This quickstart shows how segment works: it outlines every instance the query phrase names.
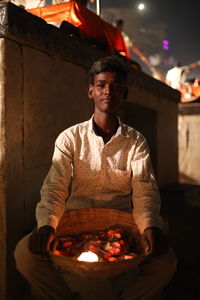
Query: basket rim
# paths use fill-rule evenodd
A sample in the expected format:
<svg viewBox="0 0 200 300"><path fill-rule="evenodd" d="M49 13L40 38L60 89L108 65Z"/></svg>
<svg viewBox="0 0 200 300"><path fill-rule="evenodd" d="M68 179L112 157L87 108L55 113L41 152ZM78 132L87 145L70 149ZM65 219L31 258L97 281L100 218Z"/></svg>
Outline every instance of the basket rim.
<svg viewBox="0 0 200 300"><path fill-rule="evenodd" d="M71 229L73 235L75 231L80 232L95 231L103 230L116 225L117 226L125 227L133 232L138 232L140 235L139 229L135 222L132 214L131 213L118 210L114 209L100 208L85 208L81 209L77 209L69 210L65 211L60 220L56 229L56 236L61 235L65 229L68 234Z"/></svg>

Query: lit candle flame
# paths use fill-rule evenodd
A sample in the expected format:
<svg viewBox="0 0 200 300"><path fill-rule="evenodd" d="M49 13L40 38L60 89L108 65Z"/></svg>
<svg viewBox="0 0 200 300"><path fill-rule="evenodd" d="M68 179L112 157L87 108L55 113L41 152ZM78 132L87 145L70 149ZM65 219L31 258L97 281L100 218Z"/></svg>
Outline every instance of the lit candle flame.
<svg viewBox="0 0 200 300"><path fill-rule="evenodd" d="M79 261L95 262L98 261L98 256L93 252L89 251L87 252L82 252L81 255L76 259Z"/></svg>

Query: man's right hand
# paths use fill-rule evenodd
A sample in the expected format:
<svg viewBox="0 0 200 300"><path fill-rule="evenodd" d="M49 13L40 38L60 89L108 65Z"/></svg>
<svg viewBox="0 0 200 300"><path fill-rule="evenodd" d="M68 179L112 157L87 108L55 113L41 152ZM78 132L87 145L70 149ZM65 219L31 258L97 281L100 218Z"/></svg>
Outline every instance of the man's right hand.
<svg viewBox="0 0 200 300"><path fill-rule="evenodd" d="M29 249L34 253L39 254L43 256L48 257L49 255L49 250L50 250L52 245L51 245L55 237L55 230L53 227L46 225L41 227L37 230L38 229L34 230L30 238L29 245Z"/></svg>

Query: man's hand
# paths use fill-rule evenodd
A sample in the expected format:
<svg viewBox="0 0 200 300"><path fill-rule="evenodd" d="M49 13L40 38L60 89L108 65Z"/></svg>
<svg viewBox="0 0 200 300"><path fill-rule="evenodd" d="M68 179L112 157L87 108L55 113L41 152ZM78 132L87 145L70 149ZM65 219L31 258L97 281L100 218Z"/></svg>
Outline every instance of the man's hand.
<svg viewBox="0 0 200 300"><path fill-rule="evenodd" d="M30 238L29 245L29 249L34 253L39 254L43 256L48 257L49 254L48 253L51 248L52 250L52 243L55 237L55 230L53 227L46 225L47 226L43 226L37 230L34 230Z"/></svg>
<svg viewBox="0 0 200 300"><path fill-rule="evenodd" d="M162 231L161 229L154 227L150 227L146 229L145 230L142 236L142 243L146 253L148 253L152 255L153 256L158 256L163 254L167 251L169 246L168 241L168 239Z"/></svg>

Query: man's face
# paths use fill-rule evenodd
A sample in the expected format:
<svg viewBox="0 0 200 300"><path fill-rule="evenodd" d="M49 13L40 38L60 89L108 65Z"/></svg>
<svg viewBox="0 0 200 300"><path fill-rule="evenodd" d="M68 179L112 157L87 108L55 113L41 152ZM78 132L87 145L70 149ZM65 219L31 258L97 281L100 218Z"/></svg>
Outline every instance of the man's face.
<svg viewBox="0 0 200 300"><path fill-rule="evenodd" d="M103 72L99 74L94 76L94 81L93 85L89 85L88 92L88 94L89 98L94 100L95 106L95 111L97 111L107 113L113 113L118 111L120 105L124 98L126 98L127 90L123 81L118 78L116 73L114 72Z"/></svg>

